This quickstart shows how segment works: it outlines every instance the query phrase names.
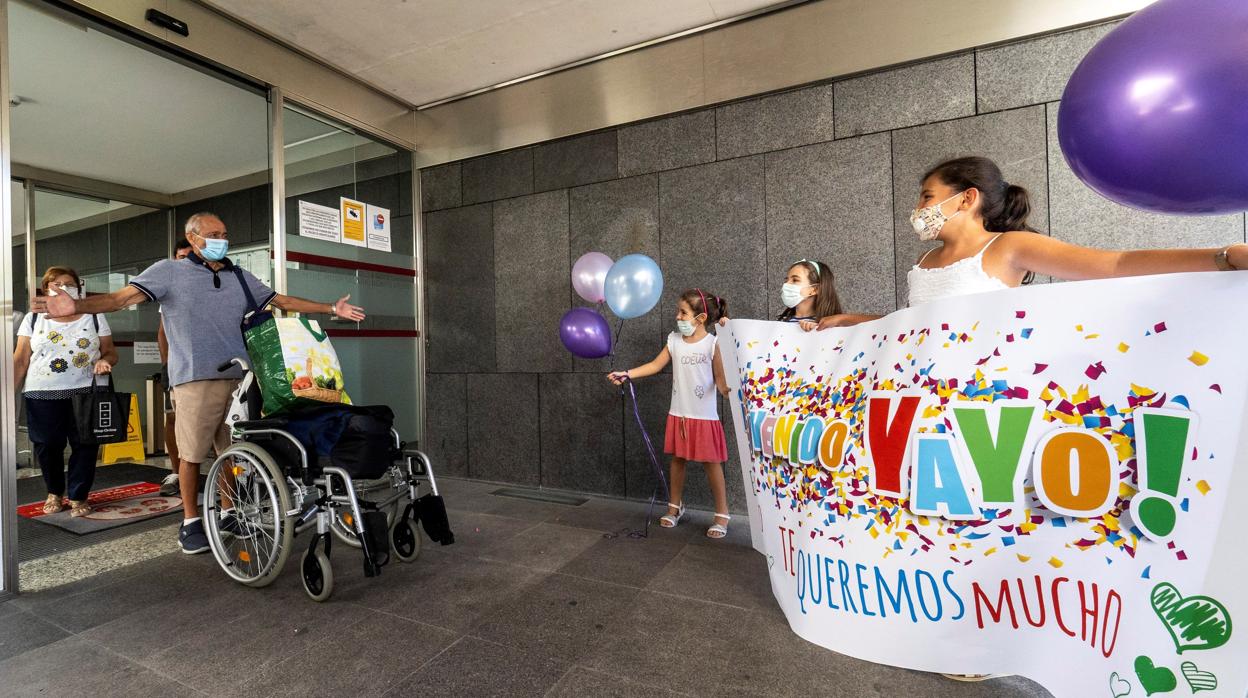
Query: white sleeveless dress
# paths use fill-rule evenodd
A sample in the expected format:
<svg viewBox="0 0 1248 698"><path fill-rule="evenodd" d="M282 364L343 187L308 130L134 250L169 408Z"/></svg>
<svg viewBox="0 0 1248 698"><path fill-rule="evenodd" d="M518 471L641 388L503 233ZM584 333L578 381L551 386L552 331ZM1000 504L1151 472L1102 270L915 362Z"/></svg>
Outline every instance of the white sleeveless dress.
<svg viewBox="0 0 1248 698"><path fill-rule="evenodd" d="M1006 289L1010 287L1000 280L987 274L982 265L984 252L1001 236L997 234L977 254L944 267L928 269L919 266L931 251L930 249L907 273L908 293L908 305L912 307L919 304L943 298Z"/></svg>

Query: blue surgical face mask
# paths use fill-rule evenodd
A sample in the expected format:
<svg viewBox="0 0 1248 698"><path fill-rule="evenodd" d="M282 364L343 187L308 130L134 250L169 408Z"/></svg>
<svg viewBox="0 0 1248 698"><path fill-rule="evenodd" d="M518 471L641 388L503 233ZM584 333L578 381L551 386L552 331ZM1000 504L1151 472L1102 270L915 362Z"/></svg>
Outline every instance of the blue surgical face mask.
<svg viewBox="0 0 1248 698"><path fill-rule="evenodd" d="M209 239L194 233L198 237L205 241L205 247L198 251L201 257L208 261L220 261L225 258L228 250L228 240L222 239Z"/></svg>
<svg viewBox="0 0 1248 698"><path fill-rule="evenodd" d="M680 334L685 337L691 336L695 331L695 326L692 322L684 320L677 320L676 323L677 329Z"/></svg>

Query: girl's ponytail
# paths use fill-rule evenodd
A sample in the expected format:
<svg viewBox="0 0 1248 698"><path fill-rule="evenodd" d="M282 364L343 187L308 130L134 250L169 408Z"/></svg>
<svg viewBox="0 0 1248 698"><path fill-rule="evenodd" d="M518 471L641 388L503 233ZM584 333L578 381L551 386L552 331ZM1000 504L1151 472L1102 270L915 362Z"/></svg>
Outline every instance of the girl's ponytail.
<svg viewBox="0 0 1248 698"><path fill-rule="evenodd" d="M708 320L713 324L718 323L721 319L728 318L727 304L725 300L718 296L714 296L714 302L716 309L713 319L708 311Z"/></svg>
<svg viewBox="0 0 1248 698"><path fill-rule="evenodd" d="M998 217L992 221L985 221L985 228L991 231L1030 231L1034 230L1027 224L1027 219L1031 211L1031 207L1029 194L1025 188L1014 184L1008 184L1005 189L1002 203Z"/></svg>

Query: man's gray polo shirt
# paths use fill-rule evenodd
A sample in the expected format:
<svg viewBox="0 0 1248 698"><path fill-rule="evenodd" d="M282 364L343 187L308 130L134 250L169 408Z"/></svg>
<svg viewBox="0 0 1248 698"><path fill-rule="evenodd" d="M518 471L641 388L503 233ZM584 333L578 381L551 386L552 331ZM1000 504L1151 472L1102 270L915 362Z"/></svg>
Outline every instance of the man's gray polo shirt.
<svg viewBox="0 0 1248 698"><path fill-rule="evenodd" d="M172 386L194 381L241 377L241 372L236 367L219 374L218 367L234 358L247 358L240 325L248 307L245 295L228 259L224 260L225 266L215 273L193 253L183 260L164 260L153 264L129 282L150 300L160 303L169 347L169 372ZM277 294L247 271L240 269L258 305L264 308Z"/></svg>

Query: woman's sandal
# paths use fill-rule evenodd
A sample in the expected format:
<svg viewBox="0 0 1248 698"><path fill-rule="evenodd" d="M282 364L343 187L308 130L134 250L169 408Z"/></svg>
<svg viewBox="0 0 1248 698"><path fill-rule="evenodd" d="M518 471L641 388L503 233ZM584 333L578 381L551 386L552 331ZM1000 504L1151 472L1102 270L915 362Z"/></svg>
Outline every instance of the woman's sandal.
<svg viewBox="0 0 1248 698"><path fill-rule="evenodd" d="M678 525L685 512L685 508L683 504L676 504L668 502L668 507L678 509L675 515L669 513L659 518L660 526L666 528L673 528Z"/></svg>
<svg viewBox="0 0 1248 698"><path fill-rule="evenodd" d="M63 511L63 506L61 496L53 494L48 494L43 507L44 514L53 514Z"/></svg>
<svg viewBox="0 0 1248 698"><path fill-rule="evenodd" d="M92 509L86 501L69 500L70 510L70 516L75 518L85 516L91 513Z"/></svg>
<svg viewBox="0 0 1248 698"><path fill-rule="evenodd" d="M725 537L727 533L727 521L730 521L731 517L727 514L722 514L718 513L714 515L716 519L722 519L726 522L724 524L716 523L708 528L706 535L710 538L715 539L720 539Z"/></svg>

